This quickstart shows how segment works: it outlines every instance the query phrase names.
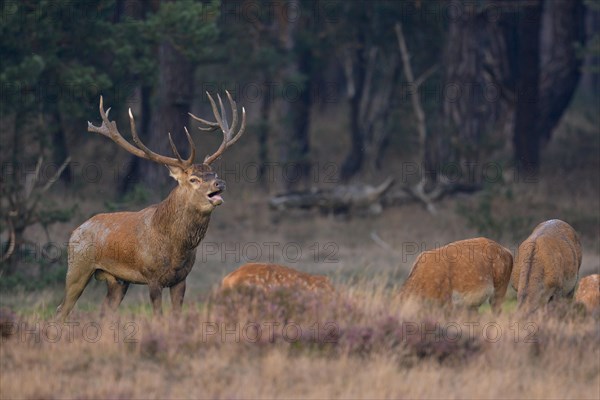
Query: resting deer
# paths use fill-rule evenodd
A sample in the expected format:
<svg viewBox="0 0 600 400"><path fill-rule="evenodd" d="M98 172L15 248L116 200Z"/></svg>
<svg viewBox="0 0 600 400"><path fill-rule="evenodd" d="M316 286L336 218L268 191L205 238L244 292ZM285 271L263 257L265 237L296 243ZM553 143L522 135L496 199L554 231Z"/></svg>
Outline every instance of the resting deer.
<svg viewBox="0 0 600 400"><path fill-rule="evenodd" d="M575 288L582 259L582 251L580 241L576 232L570 225L563 221L555 219L540 223L526 240L519 246L512 274L512 286L517 292L517 306L519 311L525 314L530 313L539 307L558 297L571 297Z"/></svg>
<svg viewBox="0 0 600 400"><path fill-rule="evenodd" d="M119 146L135 156L165 165L178 184L164 201L137 212L120 212L96 215L77 228L71 236L69 243L69 258L64 299L57 310L58 318L63 321L72 309L92 276L107 283L108 291L102 307L103 312L117 309L131 283L148 285L154 314L162 313L162 289L169 287L172 305L175 314L181 311L186 285L186 278L194 264L197 247L207 231L211 214L216 207L223 203L222 193L225 189L225 182L219 179L209 166L243 135L247 116L243 107L240 129L236 133L238 118L237 105L227 91L227 96L232 109L232 121L229 127L222 99L218 96L220 112L212 97L208 95L216 122L207 121L190 114L192 118L204 124L200 129L206 131L222 130L224 138L216 153L205 158L203 164L194 164L196 152L195 144L186 128L185 132L190 146L190 153L188 159L182 159L168 133L168 138L175 158L156 154L146 147L138 137L133 116L129 109L130 126L135 146L122 137L115 122L108 119L109 110L104 111L102 96L99 107L103 125L95 126L88 121L88 131L98 133L111 139Z"/></svg>
<svg viewBox="0 0 600 400"><path fill-rule="evenodd" d="M590 312L600 308L600 274L592 274L581 279L574 296L574 301L577 303L583 304L586 309Z"/></svg>
<svg viewBox="0 0 600 400"><path fill-rule="evenodd" d="M229 289L242 286L250 286L262 288L267 290L273 288L284 288L305 289L309 291L322 292L331 292L335 290L326 276L309 274L287 267L275 264L253 263L248 263L240 267L225 277L222 282L221 289Z"/></svg>
<svg viewBox="0 0 600 400"><path fill-rule="evenodd" d="M440 305L475 308L489 300L492 308L496 312L500 311L501 304L508 287L512 268L513 258L509 250L489 239L481 237L454 242L442 247L421 253L416 260L409 275L400 293L402 299L413 298L431 301Z"/></svg>

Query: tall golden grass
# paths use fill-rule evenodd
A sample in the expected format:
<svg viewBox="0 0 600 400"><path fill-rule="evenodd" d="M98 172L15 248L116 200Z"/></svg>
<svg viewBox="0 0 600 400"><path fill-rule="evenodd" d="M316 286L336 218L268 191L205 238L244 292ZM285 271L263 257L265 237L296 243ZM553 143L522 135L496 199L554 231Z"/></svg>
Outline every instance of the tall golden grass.
<svg viewBox="0 0 600 400"><path fill-rule="evenodd" d="M75 312L72 325L57 325L47 318L27 317L4 313L4 336L0 345L0 397L8 399L23 398L302 398L598 398L600 394L600 317L569 303L562 303L544 309L527 321L516 321L506 309L498 317L487 310L476 313L421 308L401 303L383 281L366 279L350 287L341 287L337 295L322 297L290 291L279 291L269 294L249 289L224 293L215 293L189 307L179 319L169 316L155 318L139 313L123 313L100 321L95 312Z"/></svg>

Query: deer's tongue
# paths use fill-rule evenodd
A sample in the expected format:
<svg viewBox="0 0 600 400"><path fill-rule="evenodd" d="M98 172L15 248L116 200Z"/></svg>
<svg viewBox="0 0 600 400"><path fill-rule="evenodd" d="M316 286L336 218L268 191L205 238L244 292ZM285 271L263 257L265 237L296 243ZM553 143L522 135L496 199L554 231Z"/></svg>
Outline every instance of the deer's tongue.
<svg viewBox="0 0 600 400"><path fill-rule="evenodd" d="M223 203L224 201L221 195L219 194L215 194L209 197L211 204L215 205L219 205Z"/></svg>

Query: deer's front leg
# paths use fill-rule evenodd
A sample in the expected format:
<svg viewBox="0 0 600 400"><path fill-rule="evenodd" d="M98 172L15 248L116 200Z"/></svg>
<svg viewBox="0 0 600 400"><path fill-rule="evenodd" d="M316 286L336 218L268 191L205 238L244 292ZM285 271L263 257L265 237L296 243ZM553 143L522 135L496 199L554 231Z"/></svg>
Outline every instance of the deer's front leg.
<svg viewBox="0 0 600 400"><path fill-rule="evenodd" d="M150 297L153 308L154 315L162 315L162 286L155 284L149 284Z"/></svg>
<svg viewBox="0 0 600 400"><path fill-rule="evenodd" d="M186 288L186 284L185 279L170 288L170 294L172 307L174 315L178 315L181 313L183 301L185 293Z"/></svg>

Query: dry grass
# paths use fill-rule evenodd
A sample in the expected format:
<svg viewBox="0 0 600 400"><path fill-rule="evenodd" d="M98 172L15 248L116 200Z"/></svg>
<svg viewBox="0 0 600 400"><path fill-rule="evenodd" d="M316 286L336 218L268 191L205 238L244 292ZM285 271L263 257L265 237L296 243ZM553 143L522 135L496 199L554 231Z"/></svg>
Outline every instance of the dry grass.
<svg viewBox="0 0 600 400"><path fill-rule="evenodd" d="M530 321L519 321L519 335L508 311L497 317L489 313L444 313L438 310L420 310L397 301L393 291L385 289L383 282L366 281L341 289L337 297L321 298L281 291L271 295L248 290L212 296L196 307L189 308L181 318L154 318L123 312L117 321L97 321L95 313L78 313L73 318L79 322L70 338L67 327L62 327L62 337L57 341L57 327L48 320L29 317L10 326L14 336L2 340L0 363L1 398L371 398L599 398L600 336L599 315L587 315L579 308L564 304L545 310ZM98 330L93 323L103 331L95 342ZM260 336L255 326L262 326Z"/></svg>
<svg viewBox="0 0 600 400"><path fill-rule="evenodd" d="M62 287L49 287L33 291L21 289L0 292L0 306L12 309L16 315L0 312L0 332L12 331L14 317L41 334L39 343L22 329L0 343L0 398L455 398L600 398L600 319L566 303L540 313L516 336L510 310L515 306L510 297L498 318L483 306L479 314L448 314L435 310L421 311L398 301L395 295L419 252L480 234L458 210L476 213L484 193L446 199L438 204L439 214L433 217L416 203L388 209L379 217L345 219L294 212L278 217L267 208L268 192L276 192L277 181L268 190L230 174L225 204L215 212L207 236L198 251L197 262L188 279L186 311L181 319L151 318L146 286L131 287L120 310L118 326L99 320L102 334L98 342L87 341L81 329L97 319L97 313L105 288L93 281L78 303L72 320L80 322L69 342L66 327L60 340L52 344L56 331L50 319L62 295ZM506 224L502 237L489 236L513 251L540 221L556 217L571 223L582 234L583 254L582 275L600 271L600 182L598 178L600 142L598 115L582 117L575 113L567 115L551 144L543 151L544 173L538 182L506 181L491 209L496 222L512 219L517 225ZM280 293L271 299L252 293L235 293L227 299L208 295L221 278L245 262L253 261L282 263L306 272L328 274L341 290L338 298L318 299ZM76 192L56 192L51 195L64 204L79 204L78 213L71 223L52 226L50 236L55 243L65 244L73 228L95 213L105 211L104 201L114 194L114 171L108 166L122 162L125 156L104 142L106 161L102 180L94 184L79 181ZM298 323L306 335L290 343L277 332L275 343L223 340L217 335L205 336L214 323L244 324L249 321L261 323ZM313 130L316 162L339 164L345 148L343 125L329 124L329 117L317 118ZM376 184L391 175L401 179L403 157L389 153L383 171L360 178ZM227 160L252 160L256 152L254 141L247 139L247 146L234 147ZM310 335L315 324L331 334L331 323L335 324L334 342ZM44 244L47 240L44 231L36 226L26 233L31 240ZM82 166L97 149L91 147L76 153ZM452 342L443 338L459 326L464 337ZM384 249L371 238L374 232L390 246ZM526 342L527 329L535 329L534 342ZM135 328L134 342L125 342L125 335ZM498 341L490 340L498 327L502 332ZM88 338L96 333L92 326L87 333ZM256 259L256 247L263 253ZM120 331L115 342L114 328ZM292 252L299 247L302 255Z"/></svg>

